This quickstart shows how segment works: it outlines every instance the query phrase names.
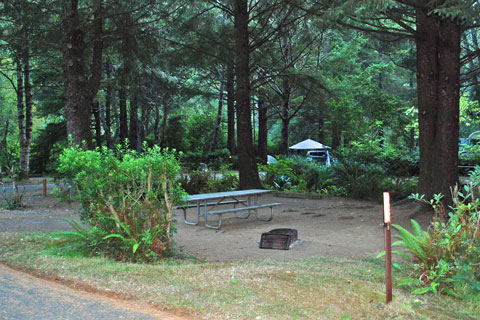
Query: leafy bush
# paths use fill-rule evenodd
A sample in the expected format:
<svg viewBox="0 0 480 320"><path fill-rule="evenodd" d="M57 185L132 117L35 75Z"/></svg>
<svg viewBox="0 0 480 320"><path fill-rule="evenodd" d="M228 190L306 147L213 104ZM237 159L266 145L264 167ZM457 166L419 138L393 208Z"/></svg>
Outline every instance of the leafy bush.
<svg viewBox="0 0 480 320"><path fill-rule="evenodd" d="M274 190L283 191L292 189L296 185L298 181L298 177L295 173L293 169L293 160L288 158L283 159L277 159L277 161L268 165L259 165L260 170L264 172L263 181L266 187Z"/></svg>
<svg viewBox="0 0 480 320"><path fill-rule="evenodd" d="M342 162L334 165L333 168L336 174L336 179L335 184L344 188L347 194L348 195L354 198L374 198L382 193L383 189L384 180L387 179L385 169L379 165L375 164L365 164L355 161L345 160Z"/></svg>
<svg viewBox="0 0 480 320"><path fill-rule="evenodd" d="M468 145L464 146L463 147L459 154L459 165L462 166L476 166L480 165L480 145L476 145L472 146Z"/></svg>
<svg viewBox="0 0 480 320"><path fill-rule="evenodd" d="M298 178L298 184L295 188L296 191L303 191L321 193L325 193L327 189L333 186L335 181L335 172L332 167L328 167L317 162L308 160L302 157L292 157L292 163L291 165L294 173Z"/></svg>
<svg viewBox="0 0 480 320"><path fill-rule="evenodd" d="M211 180L207 181L208 191L211 192L220 192L231 191L236 190L239 184L239 180L238 175L233 172L228 165L224 165L220 167L219 174L214 173Z"/></svg>
<svg viewBox="0 0 480 320"><path fill-rule="evenodd" d="M448 215L441 203L442 195L435 195L433 199L427 203L433 206L435 213L433 221L428 231L423 231L415 220L411 220L413 233L398 225L393 225L400 233L397 237L400 241L394 242L393 246L405 246L411 255L397 252L412 263L406 266L414 277L403 281L399 284L412 287L412 292L418 294L430 292L437 293L446 293L457 297L459 292L467 293L480 291L480 216L479 212L480 202L473 194L473 185L466 185L461 193L456 187L453 193L453 199L454 205ZM415 199L426 202L423 197L416 195Z"/></svg>
<svg viewBox="0 0 480 320"><path fill-rule="evenodd" d="M355 161L361 164L375 164L383 167L388 175L396 177L409 177L414 175L418 175L419 169L419 162L418 153L413 152L410 150L393 148L389 146L385 146L381 147L381 141L378 139L374 139L364 138L363 140L351 142L349 146L336 151L336 153L341 162L350 161Z"/></svg>
<svg viewBox="0 0 480 320"><path fill-rule="evenodd" d="M183 154L182 155L181 160L184 167L190 170L198 170L203 162L204 163L208 164L208 167L214 169L218 169L232 161L232 158L228 149L220 149L210 152L204 153L196 151L189 151Z"/></svg>
<svg viewBox="0 0 480 320"><path fill-rule="evenodd" d="M405 156L384 148L380 148L378 142L365 144L353 142L351 148L340 150L340 161L333 164L329 167L314 161L310 161L302 157L296 156L280 159L268 165L261 165L260 169L265 172L263 179L265 186L272 189L282 191L314 192L327 195L348 196L355 198L370 199L380 198L383 190L389 190L394 198L404 198L414 192L416 187L416 179L412 179L409 173L415 166L414 161ZM387 159L392 162L385 161Z"/></svg>
<svg viewBox="0 0 480 320"><path fill-rule="evenodd" d="M224 148L225 149L219 149L215 151L209 152L207 154L207 162L209 167L214 169L218 169L221 170L223 166L228 166L228 164L231 160L231 158L230 153L228 149Z"/></svg>
<svg viewBox="0 0 480 320"><path fill-rule="evenodd" d="M81 217L91 228L89 232L95 236L83 237L96 252L106 254L117 259L135 261L152 261L170 254L172 249L171 236L175 230L172 217L173 207L183 199L184 192L179 185L173 182L180 168L173 152L167 151L162 152L158 147L148 148L140 155L133 151L127 151L118 147L115 153L107 148L85 151L78 148L66 148L60 157L59 172L71 179L75 183L80 201L83 209Z"/></svg>
<svg viewBox="0 0 480 320"><path fill-rule="evenodd" d="M230 170L228 165L224 165L220 167L220 172L208 170L210 169L189 171L182 173L178 179L178 181L184 190L189 194L195 194L211 192L222 192L235 190L238 186L238 176L234 172Z"/></svg>
<svg viewBox="0 0 480 320"><path fill-rule="evenodd" d="M387 177L383 182L382 186L382 190L389 190L392 200L406 199L412 194L416 192L418 184L418 177L399 177L401 178L395 177Z"/></svg>
<svg viewBox="0 0 480 320"><path fill-rule="evenodd" d="M208 188L208 181L211 180L212 173L208 170L196 170L192 171L188 171L181 174L177 181L178 181L183 189L189 194L197 194L207 192Z"/></svg>

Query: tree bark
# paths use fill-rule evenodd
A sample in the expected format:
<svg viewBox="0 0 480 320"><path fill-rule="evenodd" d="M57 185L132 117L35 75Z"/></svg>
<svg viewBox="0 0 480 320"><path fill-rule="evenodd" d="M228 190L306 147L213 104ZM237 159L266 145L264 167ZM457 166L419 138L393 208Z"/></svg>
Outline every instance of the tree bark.
<svg viewBox="0 0 480 320"><path fill-rule="evenodd" d="M264 99L260 96L258 103L258 156L264 164L267 163L267 159L268 149L267 151L268 143L268 129L267 124L268 120L267 115L267 111L268 109Z"/></svg>
<svg viewBox="0 0 480 320"><path fill-rule="evenodd" d="M338 123L334 122L332 124L332 132L331 130L332 138L332 148L334 149L341 146L341 130L339 127Z"/></svg>
<svg viewBox="0 0 480 320"><path fill-rule="evenodd" d="M239 189L262 188L258 171L252 137L251 110L250 101L250 74L249 55L250 51L248 25L249 20L248 7L248 0L236 0L234 12L235 38L236 72L237 86L236 97L237 128L239 179Z"/></svg>
<svg viewBox="0 0 480 320"><path fill-rule="evenodd" d="M160 137L159 133L160 115L160 108L157 102L155 105L155 118L153 130L154 130L154 136L155 144L160 145Z"/></svg>
<svg viewBox="0 0 480 320"><path fill-rule="evenodd" d="M282 97L281 120L281 152L284 154L288 154L289 138L289 124L291 119L290 110L290 101L291 87L287 78L283 80L282 90L283 94Z"/></svg>
<svg viewBox="0 0 480 320"><path fill-rule="evenodd" d="M92 113L94 117L95 123L95 142L97 147L101 147L102 145L102 139L101 126L100 107L100 103L96 100L92 105Z"/></svg>
<svg viewBox="0 0 480 320"><path fill-rule="evenodd" d="M224 71L219 68L220 84L219 94L218 107L217 112L216 123L213 134L212 141L209 148L211 152L212 152L217 148L218 138L221 126L222 113L223 109L224 91L225 82L224 75Z"/></svg>
<svg viewBox="0 0 480 320"><path fill-rule="evenodd" d="M137 98L135 93L132 99L130 99L130 109L129 107L130 112L129 125L130 123L129 133L129 137L130 149L135 150L137 150L138 144L138 111Z"/></svg>
<svg viewBox="0 0 480 320"><path fill-rule="evenodd" d="M22 146L23 151L21 157L23 160L20 164L25 178L29 177L30 159L30 155L32 139L33 121L33 103L32 86L30 78L31 71L30 64L30 50L27 46L24 50L24 79L25 101L25 144L26 145Z"/></svg>
<svg viewBox="0 0 480 320"><path fill-rule="evenodd" d="M4 130L2 134L2 138L0 144L1 149L0 147L1 152L0 154L0 158L3 157L6 161L8 158L8 142L7 137L8 139L10 120L6 118L5 123ZM1 177L0 180L1 182Z"/></svg>
<svg viewBox="0 0 480 320"><path fill-rule="evenodd" d="M231 155L237 154L236 142L235 135L235 93L234 80L235 74L232 66L228 66L227 71L226 83L227 99L227 146L229 150Z"/></svg>
<svg viewBox="0 0 480 320"><path fill-rule="evenodd" d="M112 123L112 117L111 112L112 104L113 88L111 82L112 72L112 68L110 60L107 60L105 65L106 73L107 80L108 80L106 88L105 99L105 115L104 119L103 124L107 146L109 149L113 149L114 145L112 137L111 129Z"/></svg>
<svg viewBox="0 0 480 320"><path fill-rule="evenodd" d="M160 143L161 148L165 148L167 147L166 138L166 134L168 119L168 112L169 96L168 92L166 92L163 97L162 103L163 105L163 111L162 128L161 141L161 145Z"/></svg>
<svg viewBox="0 0 480 320"><path fill-rule="evenodd" d="M324 119L320 117L318 120L318 141L321 143L325 143L324 125Z"/></svg>
<svg viewBox="0 0 480 320"><path fill-rule="evenodd" d="M102 38L103 28L103 23L102 0L96 0L96 6L94 14L94 29L93 50L91 70L91 76L88 80L85 64L85 55L86 47L84 26L79 9L79 0L71 0L65 6L66 15L63 20L62 26L63 30L63 69L65 93L65 115L67 127L67 134L71 135L74 143L80 145L84 143L87 148L92 148L92 134L90 129L91 107L94 98L99 88L102 73L101 68L103 49L103 42Z"/></svg>
<svg viewBox="0 0 480 320"><path fill-rule="evenodd" d="M480 68L480 48L478 43L477 30L473 29L471 29L472 42L473 46L473 50L476 51L476 68ZM474 94L472 98L473 99L478 101L478 102L480 106L480 84L478 84L479 77L477 72L477 74L474 79L474 82L477 83L474 88ZM475 63L472 59L472 64L474 67L472 68L475 68Z"/></svg>
<svg viewBox="0 0 480 320"><path fill-rule="evenodd" d="M139 145L137 151L141 151L144 142L146 138L148 125L149 114L149 110L148 105L145 100L146 99L142 99L141 102L141 120L139 126L140 124L139 141Z"/></svg>
<svg viewBox="0 0 480 320"><path fill-rule="evenodd" d="M26 144L25 123L25 108L23 92L24 94L23 82L24 84L23 76L22 59L18 57L16 63L16 77L17 85L16 89L17 103L17 115L19 132L20 154L20 167L23 171L22 167L25 162L25 148Z"/></svg>
<svg viewBox="0 0 480 320"><path fill-rule="evenodd" d="M127 106L126 99L127 101L125 85L121 84L121 88L120 88L118 93L119 97L119 111L120 133L120 144L124 144L128 137L128 127L127 110Z"/></svg>
<svg viewBox="0 0 480 320"><path fill-rule="evenodd" d="M430 198L435 194L440 193L444 194L444 204L451 204L450 188L458 182L458 148L459 126L460 53L461 26L456 22L449 19L443 19L433 14L428 15L426 10L417 9L416 13L417 23L416 43L417 47L417 78L419 118L419 126L420 168L418 192Z"/></svg>

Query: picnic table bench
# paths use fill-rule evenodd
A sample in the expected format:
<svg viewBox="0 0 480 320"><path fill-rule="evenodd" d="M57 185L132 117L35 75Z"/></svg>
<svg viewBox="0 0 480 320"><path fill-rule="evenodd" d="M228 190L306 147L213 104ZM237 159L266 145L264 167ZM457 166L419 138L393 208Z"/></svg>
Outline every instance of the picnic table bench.
<svg viewBox="0 0 480 320"><path fill-rule="evenodd" d="M222 224L222 215L228 213L235 213L236 218L247 219L250 215L252 211L254 211L257 219L263 221L270 221L273 217L273 207L280 205L280 203L274 203L258 204L258 196L261 195L272 192L271 190L257 189L248 189L250 190L245 190L226 192L210 193L191 195L186 199L187 204L176 208L183 210L184 220L185 223L191 225L198 225L199 223L201 210L203 209L204 221L206 227L215 229L219 229ZM187 215L187 209L194 208L196 209L196 220L192 221L188 220ZM262 208L270 208L270 216L266 217L260 217L257 210ZM208 223L208 217L213 215L218 216L218 223L215 225ZM239 215L238 213L246 210L247 214L243 215ZM233 205L233 208L225 208L224 205ZM246 197L248 199L240 199Z"/></svg>

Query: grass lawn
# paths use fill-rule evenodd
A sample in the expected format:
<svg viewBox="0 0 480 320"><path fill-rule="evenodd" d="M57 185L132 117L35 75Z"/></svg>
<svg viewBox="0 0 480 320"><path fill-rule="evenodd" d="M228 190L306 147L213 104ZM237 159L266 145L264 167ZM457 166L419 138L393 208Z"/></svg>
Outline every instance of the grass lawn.
<svg viewBox="0 0 480 320"><path fill-rule="evenodd" d="M113 291L147 300L165 308L174 309L205 319L416 319L480 319L480 296L461 300L446 296L434 295L415 296L402 289L394 288L394 299L391 304L385 305L383 261L378 260L365 261L357 260L312 258L285 262L266 260L248 260L226 263L213 263L197 261L190 259L171 259L155 265L143 265L117 262L102 258L87 258L68 248L61 249L46 246L54 239L52 235L40 233L28 234L6 234L0 234L0 260L12 265L34 270L50 277L79 281L102 290Z"/></svg>

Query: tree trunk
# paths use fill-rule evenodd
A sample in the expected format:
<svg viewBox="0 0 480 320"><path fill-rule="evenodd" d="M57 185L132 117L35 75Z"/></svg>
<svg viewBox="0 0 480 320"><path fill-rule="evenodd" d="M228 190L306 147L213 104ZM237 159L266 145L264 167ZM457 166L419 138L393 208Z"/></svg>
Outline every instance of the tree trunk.
<svg viewBox="0 0 480 320"><path fill-rule="evenodd" d="M324 126L324 120L323 118L319 118L318 121L318 141L321 143L325 143Z"/></svg>
<svg viewBox="0 0 480 320"><path fill-rule="evenodd" d="M162 126L161 145L160 143L161 148L166 148L167 145L166 140L166 135L168 115L168 111L169 97L168 93L165 93L163 99L163 115Z"/></svg>
<svg viewBox="0 0 480 320"><path fill-rule="evenodd" d="M281 120L282 125L281 130L281 151L284 155L288 154L289 140L289 124L291 119L290 112L290 101L291 87L287 78L283 80L282 89L283 94L282 97Z"/></svg>
<svg viewBox="0 0 480 320"><path fill-rule="evenodd" d="M248 9L248 0L236 0L234 13L235 35L236 75L237 82L236 99L237 127L237 133L239 165L239 189L262 188L259 177L252 137L251 112L250 101L250 74L249 55L250 54L248 24L249 20Z"/></svg>
<svg viewBox="0 0 480 320"><path fill-rule="evenodd" d="M126 100L127 100L125 87L124 84L120 84L121 88L120 88L118 93L119 97L119 111L120 133L120 144L124 144L128 137L128 126L127 111L127 107Z"/></svg>
<svg viewBox="0 0 480 320"><path fill-rule="evenodd" d="M449 19L443 19L418 8L416 13L417 21L417 78L419 118L419 124L420 170L418 192L429 198L438 193L442 193L444 197L444 204L451 204L450 188L458 182L458 147L459 125L460 53L460 42L461 28L459 24Z"/></svg>
<svg viewBox="0 0 480 320"><path fill-rule="evenodd" d="M330 146L334 149L340 146L341 144L341 131L338 124L335 122L333 122L332 125L332 146Z"/></svg>
<svg viewBox="0 0 480 320"><path fill-rule="evenodd" d="M109 149L113 149L114 145L111 133L112 117L111 112L112 102L113 90L111 82L112 72L112 68L110 60L107 60L105 68L106 70L106 76L108 80L106 88L105 99L105 116L103 124L107 146Z"/></svg>
<svg viewBox="0 0 480 320"><path fill-rule="evenodd" d="M10 120L8 119L5 120L5 125L0 144L0 151L1 149L0 158L3 157L4 157L5 160L8 160L8 142L7 137L8 139ZM1 182L1 177L0 180Z"/></svg>
<svg viewBox="0 0 480 320"><path fill-rule="evenodd" d="M65 6L66 16L63 20L62 24L63 32L63 64L65 107L65 114L67 129L67 134L71 135L74 143L80 145L84 143L87 148L92 148L92 134L90 128L90 111L93 100L99 88L102 73L101 71L103 48L102 34L103 30L103 23L102 0L95 0L94 24L94 31L93 50L91 70L91 77L87 80L87 76L84 57L86 49L84 25L78 10L79 0L71 0Z"/></svg>
<svg viewBox="0 0 480 320"><path fill-rule="evenodd" d="M148 123L149 115L149 109L145 99L142 99L141 106L141 120L139 126L140 124L139 141L139 147L138 151L141 151L144 142L146 138L147 132Z"/></svg>
<svg viewBox="0 0 480 320"><path fill-rule="evenodd" d="M227 146L229 150L231 155L235 155L237 153L235 137L235 95L234 80L235 74L232 66L228 66L227 71L226 87L227 95Z"/></svg>
<svg viewBox="0 0 480 320"><path fill-rule="evenodd" d="M33 104L32 87L30 77L31 70L30 69L30 54L29 49L27 46L24 50L24 79L25 101L25 145L21 148L25 150L23 150L21 158L23 158L23 163L21 160L21 166L23 173L24 177L28 178L29 174L30 158L30 153L32 140L33 118Z"/></svg>
<svg viewBox="0 0 480 320"><path fill-rule="evenodd" d="M154 136L155 144L160 145L160 139L159 132L160 114L160 109L158 103L156 103L155 106L155 118L153 130L154 130Z"/></svg>
<svg viewBox="0 0 480 320"><path fill-rule="evenodd" d="M477 31L476 29L472 29L470 30L472 38L473 49L476 53L476 68L480 68L480 48L478 42ZM477 83L474 87L474 94L472 98L473 99L478 101L478 102L480 106L480 85L478 82L479 79L478 72L474 79L474 82ZM475 69L475 63L473 59L472 61L473 69Z"/></svg>
<svg viewBox="0 0 480 320"><path fill-rule="evenodd" d="M97 148L102 146L101 121L100 112L100 103L96 100L92 105L92 113L94 117L95 123L95 140Z"/></svg>
<svg viewBox="0 0 480 320"><path fill-rule="evenodd" d="M132 99L130 99L130 109L129 107L130 112L129 125L130 123L129 133L129 137L130 149L135 150L137 150L138 144L138 111L137 98L135 93Z"/></svg>
<svg viewBox="0 0 480 320"><path fill-rule="evenodd" d="M224 72L219 67L220 83L219 95L218 106L216 121L216 124L214 129L212 141L210 146L210 150L211 152L215 150L217 148L218 138L221 126L222 112L223 108L224 92L225 81L224 76Z"/></svg>
<svg viewBox="0 0 480 320"><path fill-rule="evenodd" d="M71 136L74 144L81 145L83 141L88 149L92 147L92 139L90 129L90 112L91 104L89 104L85 93L87 89L87 81L84 60L85 43L84 38L85 33L82 28L78 10L78 0L71 0L71 4L68 16L63 21L63 33L64 37L63 50L63 69L65 92L64 90L65 102L65 114L67 129L67 135Z"/></svg>
<svg viewBox="0 0 480 320"><path fill-rule="evenodd" d="M23 166L26 162L25 157L26 140L25 119L25 110L24 99L23 92L24 94L23 79L23 75L22 60L19 58L17 58L16 67L16 74L17 86L16 90L17 100L17 115L19 132L20 154L20 167L23 172Z"/></svg>
<svg viewBox="0 0 480 320"><path fill-rule="evenodd" d="M267 163L267 154L268 152L267 147L268 137L268 133L267 120L268 122L267 113L268 109L264 99L260 96L258 103L258 156L264 164Z"/></svg>

